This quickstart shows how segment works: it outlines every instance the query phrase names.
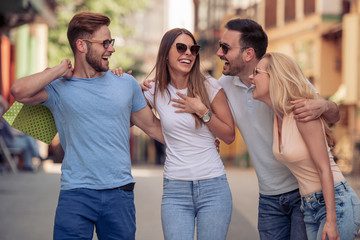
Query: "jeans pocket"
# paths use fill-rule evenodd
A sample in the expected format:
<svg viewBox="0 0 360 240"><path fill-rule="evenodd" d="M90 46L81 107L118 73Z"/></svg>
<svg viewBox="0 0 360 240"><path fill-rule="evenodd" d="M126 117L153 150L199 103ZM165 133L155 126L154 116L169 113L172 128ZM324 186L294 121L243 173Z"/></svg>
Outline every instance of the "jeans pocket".
<svg viewBox="0 0 360 240"><path fill-rule="evenodd" d="M358 197L356 196L352 196L352 202L353 210L354 222L356 225L360 227L360 201Z"/></svg>

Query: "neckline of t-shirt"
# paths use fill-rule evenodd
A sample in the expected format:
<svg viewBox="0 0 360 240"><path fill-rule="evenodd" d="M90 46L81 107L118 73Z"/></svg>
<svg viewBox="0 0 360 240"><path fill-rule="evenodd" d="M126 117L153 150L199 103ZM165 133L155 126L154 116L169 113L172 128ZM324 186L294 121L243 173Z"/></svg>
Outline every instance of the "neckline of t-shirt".
<svg viewBox="0 0 360 240"><path fill-rule="evenodd" d="M110 70L109 70L105 72L103 72L105 73L101 75L96 77L90 78L83 78L73 77L70 79L75 80L93 80L105 77L108 73Z"/></svg>
<svg viewBox="0 0 360 240"><path fill-rule="evenodd" d="M175 87L170 83L169 84L169 88L171 88L176 91L181 92L187 92L187 89L189 88L179 89Z"/></svg>

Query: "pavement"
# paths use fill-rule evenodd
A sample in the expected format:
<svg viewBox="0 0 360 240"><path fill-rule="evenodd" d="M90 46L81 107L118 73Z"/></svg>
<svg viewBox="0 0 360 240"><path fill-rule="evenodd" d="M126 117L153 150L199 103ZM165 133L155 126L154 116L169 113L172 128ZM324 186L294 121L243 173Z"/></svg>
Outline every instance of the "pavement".
<svg viewBox="0 0 360 240"><path fill-rule="evenodd" d="M60 186L60 164L54 164L45 162L43 171L36 173L30 173L20 172L17 174L7 173L0 175L0 240L47 240L52 239L54 217ZM232 168L226 167L227 175L233 197L233 207L232 218L228 234L227 240L243 239L248 240L258 240L257 225L258 189L256 176L253 168ZM160 209L162 190L162 178L163 168L154 166L133 166L133 174L136 181L135 197L137 228L136 237L137 240L163 240L160 215ZM351 184L360 197L360 177L347 178ZM355 188L351 183L358 183ZM93 239L97 240L96 233Z"/></svg>

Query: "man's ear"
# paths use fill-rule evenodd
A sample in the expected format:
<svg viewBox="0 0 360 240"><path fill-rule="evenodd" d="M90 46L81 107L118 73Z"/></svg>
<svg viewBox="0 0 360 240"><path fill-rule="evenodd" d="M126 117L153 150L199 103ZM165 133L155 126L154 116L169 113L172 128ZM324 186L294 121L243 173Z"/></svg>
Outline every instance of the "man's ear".
<svg viewBox="0 0 360 240"><path fill-rule="evenodd" d="M76 44L77 50L82 53L88 52L87 51L87 44L85 43L86 42L80 39L77 39Z"/></svg>
<svg viewBox="0 0 360 240"><path fill-rule="evenodd" d="M243 58L245 62L249 62L253 60L255 58L256 58L255 50L252 48L248 48L244 50L242 54L243 54Z"/></svg>

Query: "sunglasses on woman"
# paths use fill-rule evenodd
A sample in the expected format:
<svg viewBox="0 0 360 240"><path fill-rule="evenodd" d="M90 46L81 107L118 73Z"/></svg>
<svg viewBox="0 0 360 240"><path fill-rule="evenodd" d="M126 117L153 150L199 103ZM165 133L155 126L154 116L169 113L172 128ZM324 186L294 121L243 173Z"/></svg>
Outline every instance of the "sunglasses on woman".
<svg viewBox="0 0 360 240"><path fill-rule="evenodd" d="M256 67L255 67L253 71L253 76L255 76L260 73L262 72L263 73L270 74L268 72L260 69Z"/></svg>
<svg viewBox="0 0 360 240"><path fill-rule="evenodd" d="M108 40L108 39L103 41L101 40L84 39L83 39L79 39L85 41L87 41L93 43L102 43L104 48L107 49L110 45L110 43L113 47L115 40L115 39Z"/></svg>
<svg viewBox="0 0 360 240"><path fill-rule="evenodd" d="M186 44L180 43L176 43L176 47L177 51L179 54L183 54L187 51L188 47ZM199 53L200 47L200 46L195 44L195 45L190 46L189 48L192 55L195 56Z"/></svg>

